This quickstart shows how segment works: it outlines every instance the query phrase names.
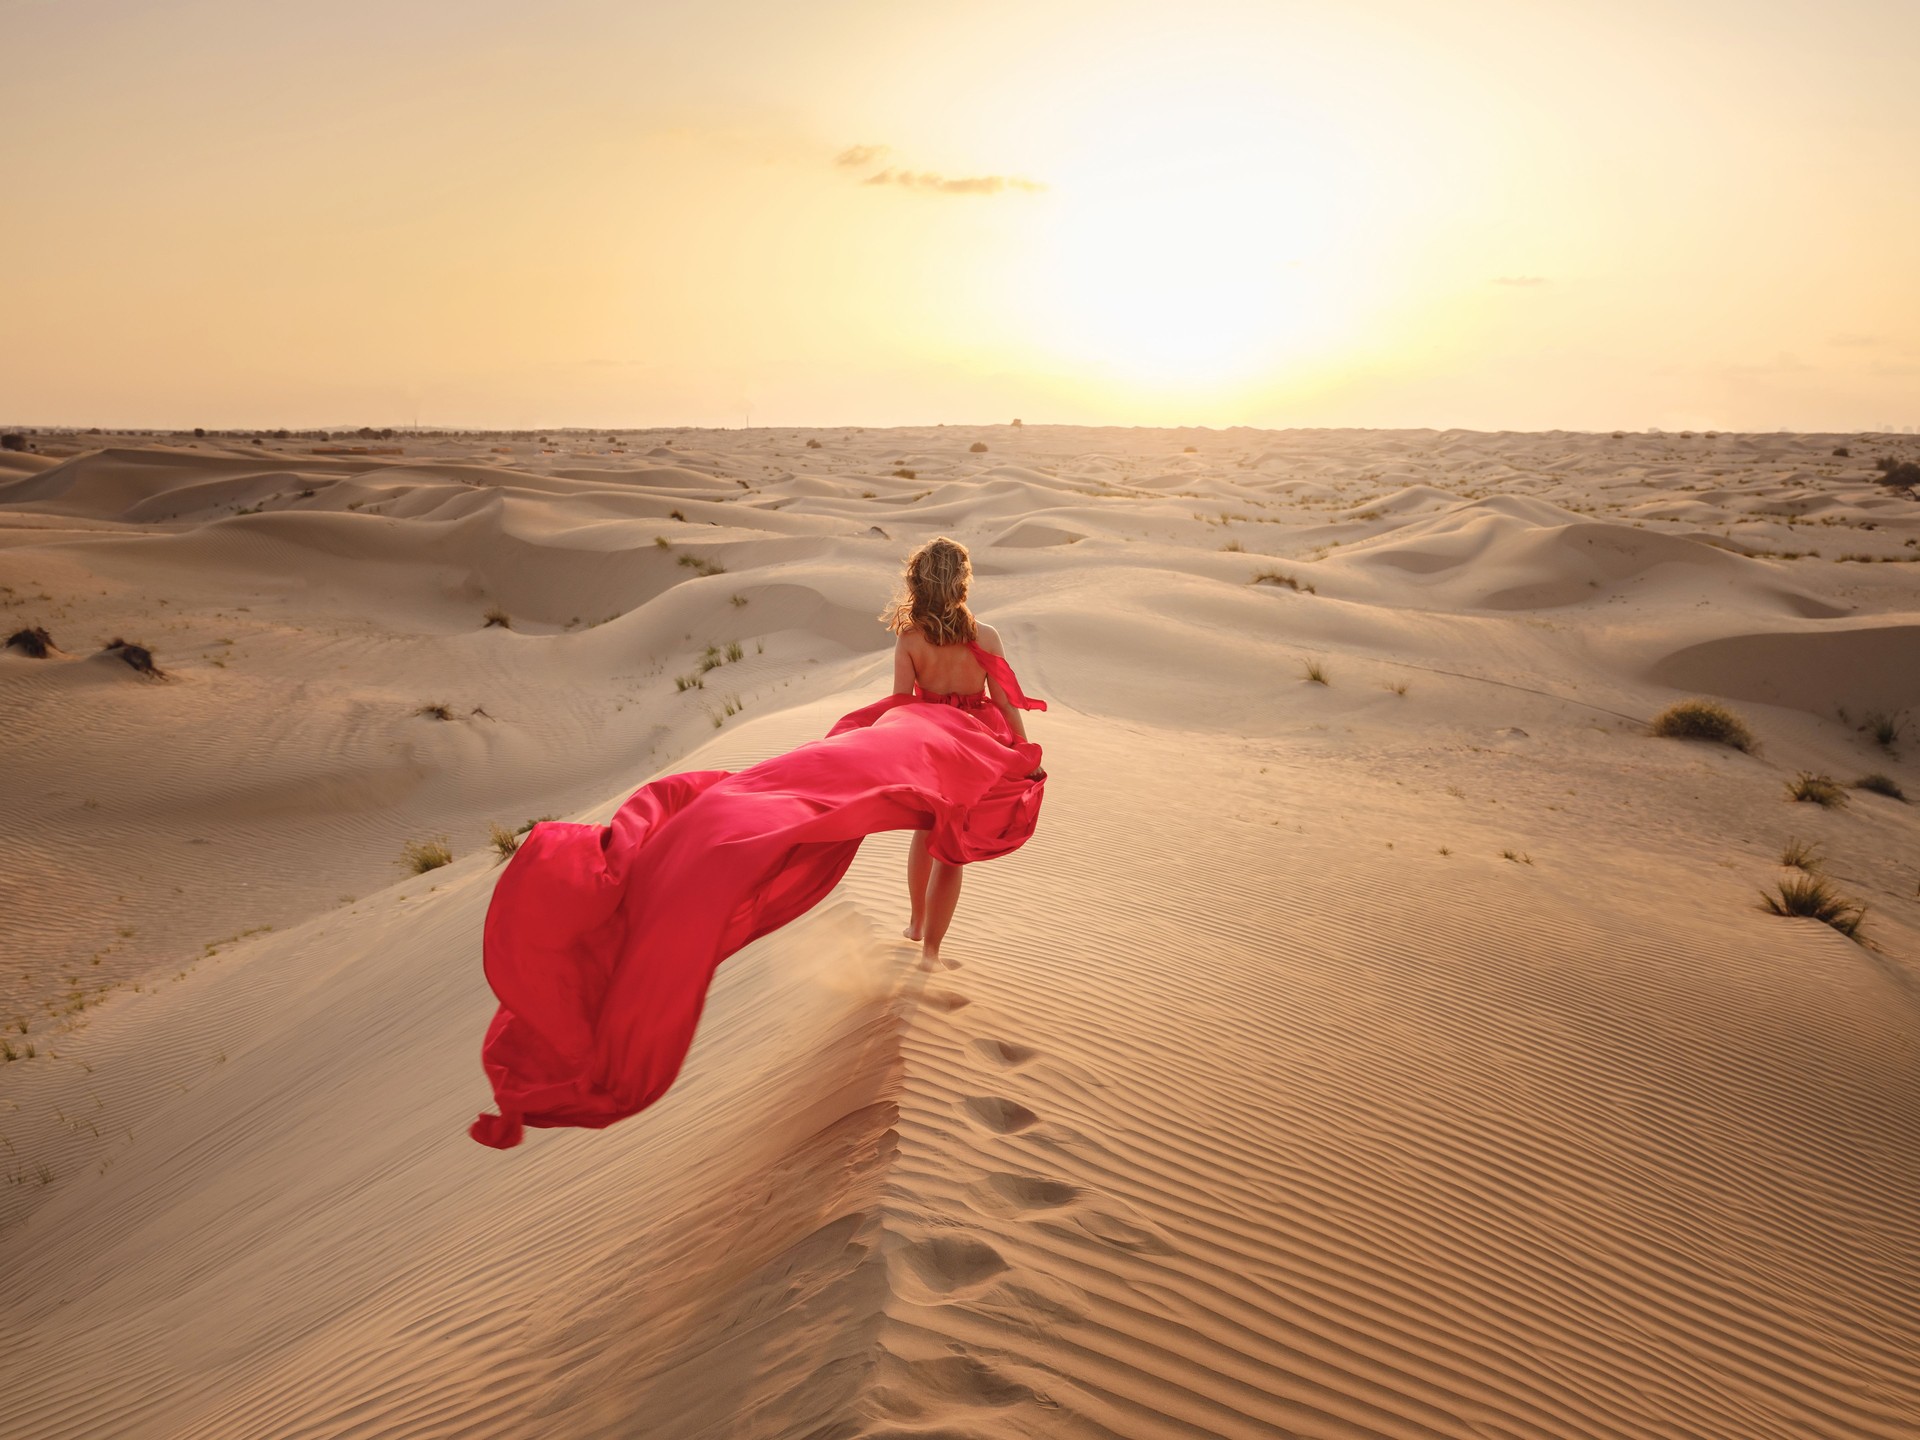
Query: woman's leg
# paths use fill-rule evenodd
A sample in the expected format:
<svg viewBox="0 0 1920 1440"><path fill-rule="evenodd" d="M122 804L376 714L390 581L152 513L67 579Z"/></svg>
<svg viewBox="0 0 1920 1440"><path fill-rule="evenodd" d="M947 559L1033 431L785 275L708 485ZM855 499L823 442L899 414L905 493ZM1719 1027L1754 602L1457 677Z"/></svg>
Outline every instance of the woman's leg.
<svg viewBox="0 0 1920 1440"><path fill-rule="evenodd" d="M964 867L935 860L931 864L932 872L927 889L922 961L929 967L938 962L941 943L955 912L961 889Z"/></svg>
<svg viewBox="0 0 1920 1440"><path fill-rule="evenodd" d="M910 901L910 924L903 933L908 940L919 941L924 933L925 904L932 864L929 849L929 830L916 830L912 835L907 868L907 879Z"/></svg>

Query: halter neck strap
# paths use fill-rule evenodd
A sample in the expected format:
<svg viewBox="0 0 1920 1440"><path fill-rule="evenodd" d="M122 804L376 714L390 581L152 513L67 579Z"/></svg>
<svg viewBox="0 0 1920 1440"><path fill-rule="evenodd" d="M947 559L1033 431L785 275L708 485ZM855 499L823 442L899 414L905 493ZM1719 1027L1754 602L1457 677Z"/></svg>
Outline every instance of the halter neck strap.
<svg viewBox="0 0 1920 1440"><path fill-rule="evenodd" d="M966 641L968 648L993 680L997 681L1014 707L1021 710L1044 711L1048 708L1045 701L1027 696L1022 690L1009 663L1002 657L987 651L973 641Z"/></svg>

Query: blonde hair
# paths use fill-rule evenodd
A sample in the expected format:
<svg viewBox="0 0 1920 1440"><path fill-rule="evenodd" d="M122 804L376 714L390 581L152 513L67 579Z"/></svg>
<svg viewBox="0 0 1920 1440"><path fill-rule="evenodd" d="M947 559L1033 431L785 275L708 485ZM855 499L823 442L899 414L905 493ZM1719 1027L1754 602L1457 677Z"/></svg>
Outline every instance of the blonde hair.
<svg viewBox="0 0 1920 1440"><path fill-rule="evenodd" d="M904 562L901 590L878 617L895 635L917 630L933 645L942 646L977 639L976 622L966 602L973 571L966 547L942 535L916 548Z"/></svg>

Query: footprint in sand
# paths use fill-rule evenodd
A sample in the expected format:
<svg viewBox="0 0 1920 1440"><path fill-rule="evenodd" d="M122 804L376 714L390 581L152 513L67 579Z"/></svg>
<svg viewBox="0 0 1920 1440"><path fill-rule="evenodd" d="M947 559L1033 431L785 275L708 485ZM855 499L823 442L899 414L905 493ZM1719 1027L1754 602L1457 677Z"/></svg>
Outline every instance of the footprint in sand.
<svg viewBox="0 0 1920 1440"><path fill-rule="evenodd" d="M927 1005L950 1013L960 1009L971 1003L969 998L958 993L944 990L927 990L922 998Z"/></svg>
<svg viewBox="0 0 1920 1440"><path fill-rule="evenodd" d="M1000 1253L984 1241L964 1236L933 1236L904 1245L894 1257L904 1267L907 1289L920 1292L916 1299L945 1300L981 1289L1010 1268Z"/></svg>
<svg viewBox="0 0 1920 1440"><path fill-rule="evenodd" d="M982 1038L971 1041L971 1049L995 1065L1008 1069L1018 1068L1036 1057L1040 1052L1032 1047L998 1039Z"/></svg>
<svg viewBox="0 0 1920 1440"><path fill-rule="evenodd" d="M968 1096L961 1103L971 1119L983 1129L999 1134L1011 1134L1023 1131L1038 1123L1039 1116L1029 1108L1014 1101L999 1096Z"/></svg>
<svg viewBox="0 0 1920 1440"><path fill-rule="evenodd" d="M1073 1203L1085 1193L1080 1187L1061 1181L1009 1172L996 1172L986 1176L980 1187L983 1206L999 1213L1017 1216L1058 1209Z"/></svg>
<svg viewBox="0 0 1920 1440"><path fill-rule="evenodd" d="M1122 1249L1144 1254L1171 1255L1178 1253L1157 1231L1118 1216L1098 1211L1087 1211L1076 1217L1081 1228L1098 1239Z"/></svg>

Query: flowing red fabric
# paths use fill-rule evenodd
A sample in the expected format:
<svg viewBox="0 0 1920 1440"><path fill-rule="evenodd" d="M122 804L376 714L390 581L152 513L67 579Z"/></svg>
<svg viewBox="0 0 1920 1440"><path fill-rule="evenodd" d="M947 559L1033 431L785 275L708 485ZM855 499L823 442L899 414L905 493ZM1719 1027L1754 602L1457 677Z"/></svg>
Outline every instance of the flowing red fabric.
<svg viewBox="0 0 1920 1440"><path fill-rule="evenodd" d="M841 879L866 835L892 829L928 829L933 856L956 865L1008 854L1032 836L1045 782L1026 778L1042 763L1039 745L1018 741L989 696L932 696L892 695L841 718L823 738L739 772L707 771L668 775L635 791L605 827L547 821L533 826L497 881L483 932L485 974L500 1003L481 1053L500 1113L482 1113L469 1128L474 1140L504 1150L520 1143L524 1126L602 1128L646 1108L673 1084L692 1041L713 973L733 952L812 909ZM969 647L1017 708L1045 710L1045 703L1025 697L1004 658Z"/></svg>

